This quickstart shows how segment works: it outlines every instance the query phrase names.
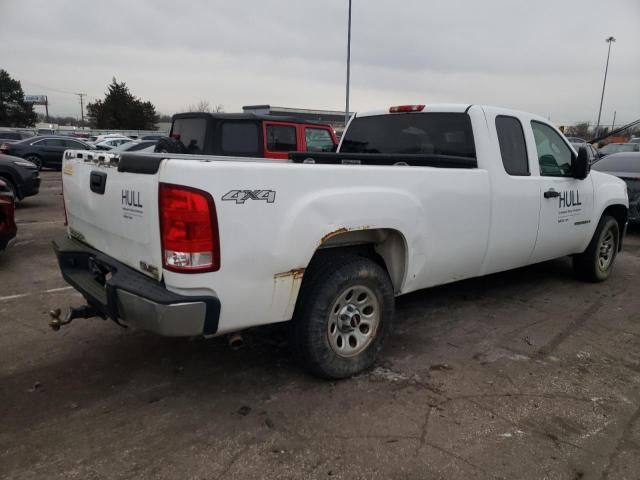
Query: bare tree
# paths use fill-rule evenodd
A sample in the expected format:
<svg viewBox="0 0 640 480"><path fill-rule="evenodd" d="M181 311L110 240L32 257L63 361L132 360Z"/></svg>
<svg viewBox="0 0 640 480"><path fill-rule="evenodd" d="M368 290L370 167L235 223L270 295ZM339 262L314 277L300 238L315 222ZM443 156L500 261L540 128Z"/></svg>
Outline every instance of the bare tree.
<svg viewBox="0 0 640 480"><path fill-rule="evenodd" d="M224 106L221 104L217 104L212 107L210 102L207 100L200 100L196 105L190 104L185 111L196 112L205 112L209 113L218 112L224 112Z"/></svg>
<svg viewBox="0 0 640 480"><path fill-rule="evenodd" d="M589 122L580 122L575 125L566 127L565 134L568 136L573 136L583 138L589 138Z"/></svg>

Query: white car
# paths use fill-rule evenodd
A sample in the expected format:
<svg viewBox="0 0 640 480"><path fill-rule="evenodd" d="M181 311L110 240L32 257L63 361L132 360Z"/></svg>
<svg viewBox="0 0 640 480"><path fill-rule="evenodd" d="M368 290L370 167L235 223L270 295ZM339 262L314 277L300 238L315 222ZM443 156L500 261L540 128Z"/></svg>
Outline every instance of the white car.
<svg viewBox="0 0 640 480"><path fill-rule="evenodd" d="M221 335L264 324L290 321L293 349L309 371L326 378L347 378L372 365L393 323L394 297L422 289L571 255L578 275L592 281L602 281L610 275L625 232L628 212L627 189L622 179L590 170L584 150L577 153L558 130L541 116L498 108L473 105L404 105L352 116L336 154L309 152L291 155L292 161L237 157L119 154L66 151L63 167L64 202L68 219L67 234L54 243L63 278L85 296L87 306L70 310L65 321L53 320L56 328L78 316L109 317L122 324L170 336Z"/></svg>
<svg viewBox="0 0 640 480"><path fill-rule="evenodd" d="M95 147L100 150L110 150L121 145L126 144L132 142L131 138L123 137L115 137L113 138L109 138L105 140L98 142L93 142Z"/></svg>

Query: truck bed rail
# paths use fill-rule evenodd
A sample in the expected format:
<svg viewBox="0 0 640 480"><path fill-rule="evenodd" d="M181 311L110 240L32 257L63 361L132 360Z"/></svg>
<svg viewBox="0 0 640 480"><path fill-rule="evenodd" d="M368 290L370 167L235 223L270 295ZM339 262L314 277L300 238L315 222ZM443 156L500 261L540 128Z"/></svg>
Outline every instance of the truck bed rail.
<svg viewBox="0 0 640 480"><path fill-rule="evenodd" d="M326 164L360 165L381 165L418 166L445 168L462 168L471 169L479 167L478 166L476 157L471 157L435 154L389 154L367 153L297 152L289 152L289 158L295 163Z"/></svg>

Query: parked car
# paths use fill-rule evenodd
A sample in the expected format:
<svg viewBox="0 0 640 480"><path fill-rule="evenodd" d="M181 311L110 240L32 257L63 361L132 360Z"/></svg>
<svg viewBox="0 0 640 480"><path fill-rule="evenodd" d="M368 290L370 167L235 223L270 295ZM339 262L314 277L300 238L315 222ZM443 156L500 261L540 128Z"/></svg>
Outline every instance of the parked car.
<svg viewBox="0 0 640 480"><path fill-rule="evenodd" d="M611 143L604 146L598 150L600 157L603 157L610 154L625 152L636 152L640 151L640 143Z"/></svg>
<svg viewBox="0 0 640 480"><path fill-rule="evenodd" d="M277 159L287 159L290 151L301 151L330 152L335 149L338 142L330 125L303 121L294 118L248 113L231 114L219 113L181 113L173 116L170 134L170 140L166 137L159 140L155 150L160 152L248 157L259 157Z"/></svg>
<svg viewBox="0 0 640 480"><path fill-rule="evenodd" d="M629 141L629 143L635 143L640 144L640 137L632 137Z"/></svg>
<svg viewBox="0 0 640 480"><path fill-rule="evenodd" d="M126 144L132 142L131 138L125 137L121 137L119 138L109 138L100 142L95 142L94 145L96 149L101 150L110 150L121 145Z"/></svg>
<svg viewBox="0 0 640 480"><path fill-rule="evenodd" d="M584 142L571 142L572 145L577 152L581 148L585 148L590 165L591 164L597 161L600 157L598 151L591 144Z"/></svg>
<svg viewBox="0 0 640 480"><path fill-rule="evenodd" d="M154 152L155 147L158 141L154 140L135 140L124 143L111 149L111 152L145 152L149 153Z"/></svg>
<svg viewBox="0 0 640 480"><path fill-rule="evenodd" d="M565 138L571 143L579 143L583 144L587 141L579 137L574 137L570 136Z"/></svg>
<svg viewBox="0 0 640 480"><path fill-rule="evenodd" d="M90 141L95 144L103 142L107 140L114 139L126 139L127 141L131 141L131 138L128 137L122 134L101 134L103 135L98 135L89 137Z"/></svg>
<svg viewBox="0 0 640 480"><path fill-rule="evenodd" d="M39 170L46 167L61 169L63 152L68 149L83 150L94 149L89 144L72 137L52 136L36 136L11 144L4 144L0 145L0 153L21 157L35 164Z"/></svg>
<svg viewBox="0 0 640 480"><path fill-rule="evenodd" d="M0 252L4 251L15 239L17 231L14 214L15 210L15 198L12 191L4 181L0 178Z"/></svg>
<svg viewBox="0 0 640 480"><path fill-rule="evenodd" d="M629 201L629 222L640 223L640 152L626 152L624 153L617 153L606 156L592 166L594 170L616 176L626 182Z"/></svg>
<svg viewBox="0 0 640 480"><path fill-rule="evenodd" d="M14 143L34 136L34 134L29 132L6 130L0 130L0 144L5 143Z"/></svg>
<svg viewBox="0 0 640 480"><path fill-rule="evenodd" d="M39 173L36 165L31 162L19 157L11 156L0 154L0 177L5 183L7 188L11 190L16 200L21 200L26 197L35 195L39 192L40 180Z"/></svg>
<svg viewBox="0 0 640 480"><path fill-rule="evenodd" d="M590 170L584 149L576 154L562 134L543 117L505 109L475 105L404 105L352 116L337 152L301 152L289 155L293 162L266 161L262 158L244 158L146 155L122 155L115 169L109 151L88 163L84 152L71 152L64 160L64 199L68 221L67 233L53 243L63 278L86 298L87 305L70 311L67 320L97 316L167 336L223 335L260 325L290 321L291 345L302 365L323 378L347 378L373 365L393 324L394 297L425 288L571 255L578 276L590 281L604 281L611 273L622 243L628 208L626 185L621 179ZM274 139L287 137L267 133L272 120L235 117L192 116L173 131L205 148L217 145L227 154L256 154ZM53 319L52 328L59 328L62 321ZM211 130L208 122L219 123Z"/></svg>

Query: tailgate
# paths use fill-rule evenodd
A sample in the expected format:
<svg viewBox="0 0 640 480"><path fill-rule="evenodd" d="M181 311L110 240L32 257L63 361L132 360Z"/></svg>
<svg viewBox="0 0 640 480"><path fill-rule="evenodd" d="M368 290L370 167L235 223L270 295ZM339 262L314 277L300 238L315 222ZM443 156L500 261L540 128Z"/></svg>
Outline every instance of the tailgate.
<svg viewBox="0 0 640 480"><path fill-rule="evenodd" d="M70 235L109 256L153 278L161 279L162 263L158 209L158 161L149 160L156 168L136 168L136 173L118 170L119 157L114 154L72 150L65 152L62 171L64 199Z"/></svg>

